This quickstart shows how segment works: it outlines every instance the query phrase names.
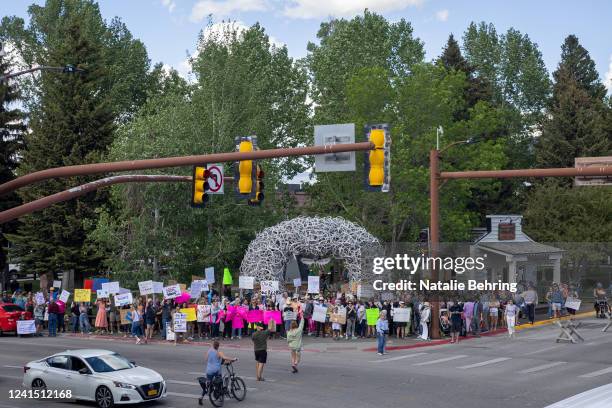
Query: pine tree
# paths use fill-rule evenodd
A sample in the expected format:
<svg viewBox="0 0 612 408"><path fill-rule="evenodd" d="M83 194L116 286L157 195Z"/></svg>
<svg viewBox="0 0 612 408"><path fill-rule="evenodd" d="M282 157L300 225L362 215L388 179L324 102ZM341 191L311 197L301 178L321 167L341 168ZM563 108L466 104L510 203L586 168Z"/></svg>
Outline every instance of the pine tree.
<svg viewBox="0 0 612 408"><path fill-rule="evenodd" d="M594 63L587 52L578 42L576 36L570 35L566 39L562 47L561 62L553 75L555 80L552 98L547 118L543 123L542 134L538 142L536 154L537 164L542 167L573 167L575 157L604 156L612 153L612 140L609 129L605 129L609 109L604 102L605 88L599 79Z"/></svg>
<svg viewBox="0 0 612 408"><path fill-rule="evenodd" d="M7 81L0 81L0 184L10 181L15 177L14 173L17 166L17 158L19 153L23 146L23 136L25 129L23 122L24 116L22 112L16 108L12 108L13 104L19 101L20 97L19 93L16 88ZM2 274L3 279L1 283L4 289L8 277L4 275L7 259L6 248L8 243L4 235L6 233L14 232L18 223L16 222L0 225L0 274ZM14 193L0 197L0 212L20 204L19 197ZM11 71L10 63L5 56L0 55L0 76Z"/></svg>
<svg viewBox="0 0 612 408"><path fill-rule="evenodd" d="M36 28L45 34L48 48L45 63L54 66L70 64L83 68L86 73L79 75L64 75L56 73L44 73L40 80L39 99L32 113L30 124L31 131L26 138L28 148L24 153L19 172L26 173L53 167L89 163L99 161L113 139L115 113L105 85L108 67L104 65L102 40L104 31L104 26L96 6L89 2L74 1L54 2L57 8L51 7L37 9L41 13L33 17L34 24L39 23L46 17L53 21L52 25L39 24ZM84 243L86 236L84 221L95 217L95 208L106 201L107 194L100 192L56 205L23 218L17 234L8 237L16 244L15 254L19 256L22 269L39 274L73 269L77 274L81 272L97 272L100 260L90 255ZM67 179L56 179L32 185L18 191L24 201L30 201L92 180L96 176Z"/></svg>

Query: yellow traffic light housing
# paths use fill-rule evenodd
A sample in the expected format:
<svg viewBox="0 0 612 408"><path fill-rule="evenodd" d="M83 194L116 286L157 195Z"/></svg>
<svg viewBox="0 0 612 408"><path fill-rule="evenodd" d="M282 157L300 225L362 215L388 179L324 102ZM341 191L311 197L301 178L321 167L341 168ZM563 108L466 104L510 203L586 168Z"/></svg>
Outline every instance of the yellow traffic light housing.
<svg viewBox="0 0 612 408"><path fill-rule="evenodd" d="M236 193L237 197L240 198L254 199L256 195L256 162L253 160L243 160L237 162L235 167ZM238 152L251 152L256 150L256 136L248 136L246 137L241 137L236 139L236 144Z"/></svg>
<svg viewBox="0 0 612 408"><path fill-rule="evenodd" d="M194 166L193 170L192 183L192 195L191 206L197 208L204 207L208 200L208 195L206 194L209 189L208 181L209 173L206 165L202 166Z"/></svg>
<svg viewBox="0 0 612 408"><path fill-rule="evenodd" d="M365 125L365 138L374 145L374 149L369 151L365 152L364 169L364 183L366 191L388 192L390 183L390 149L391 139L388 124L382 124L378 125Z"/></svg>
<svg viewBox="0 0 612 408"><path fill-rule="evenodd" d="M264 186L264 181L263 183L264 176L264 172L260 165L256 165L256 188L255 197L248 201L248 205L253 206L260 206L264 198L264 192L263 194Z"/></svg>

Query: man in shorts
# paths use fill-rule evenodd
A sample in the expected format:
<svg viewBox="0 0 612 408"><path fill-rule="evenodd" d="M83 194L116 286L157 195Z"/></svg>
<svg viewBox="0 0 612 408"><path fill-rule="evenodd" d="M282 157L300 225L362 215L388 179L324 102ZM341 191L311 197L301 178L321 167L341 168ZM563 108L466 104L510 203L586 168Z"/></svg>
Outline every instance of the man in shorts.
<svg viewBox="0 0 612 408"><path fill-rule="evenodd" d="M270 334L268 330L263 330L263 325L260 323L256 325L256 332L252 336L252 340L254 344L254 351L256 363L256 377L257 381L266 381L263 377L263 370L265 365L267 361L267 340Z"/></svg>

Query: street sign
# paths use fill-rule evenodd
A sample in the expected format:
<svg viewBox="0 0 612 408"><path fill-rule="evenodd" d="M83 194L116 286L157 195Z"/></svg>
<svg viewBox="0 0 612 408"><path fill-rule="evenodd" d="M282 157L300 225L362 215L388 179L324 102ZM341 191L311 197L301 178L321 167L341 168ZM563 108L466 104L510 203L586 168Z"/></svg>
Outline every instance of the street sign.
<svg viewBox="0 0 612 408"><path fill-rule="evenodd" d="M602 167L612 167L612 156L604 156L602 157L581 157L575 158L575 168ZM601 176L579 176L575 177L575 186L612 186L612 177L603 175Z"/></svg>
<svg viewBox="0 0 612 408"><path fill-rule="evenodd" d="M209 188L206 193L213 194L224 194L224 178L223 174L224 166L221 164L213 164L208 166L208 170L209 174L208 181Z"/></svg>
<svg viewBox="0 0 612 408"><path fill-rule="evenodd" d="M319 125L314 126L314 138L316 146L321 146L343 144L354 143L355 139L355 126L353 122L349 124ZM334 153L319 155L315 155L315 172L322 172L356 171L355 152L343 152L341 153Z"/></svg>

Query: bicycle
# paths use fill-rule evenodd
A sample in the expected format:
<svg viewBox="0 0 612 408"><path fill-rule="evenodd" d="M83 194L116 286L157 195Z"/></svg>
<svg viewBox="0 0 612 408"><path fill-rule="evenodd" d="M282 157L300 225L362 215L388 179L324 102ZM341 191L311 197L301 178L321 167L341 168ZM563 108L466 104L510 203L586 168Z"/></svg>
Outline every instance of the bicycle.
<svg viewBox="0 0 612 408"><path fill-rule="evenodd" d="M232 361L222 363L226 368L226 375L222 377L221 375L216 376L210 381L207 380L205 386L205 390L208 394L211 404L215 407L219 408L223 406L225 397L234 398L238 401L243 401L246 397L247 388L243 379L235 375ZM200 379L205 377L198 378L202 386L202 382Z"/></svg>

